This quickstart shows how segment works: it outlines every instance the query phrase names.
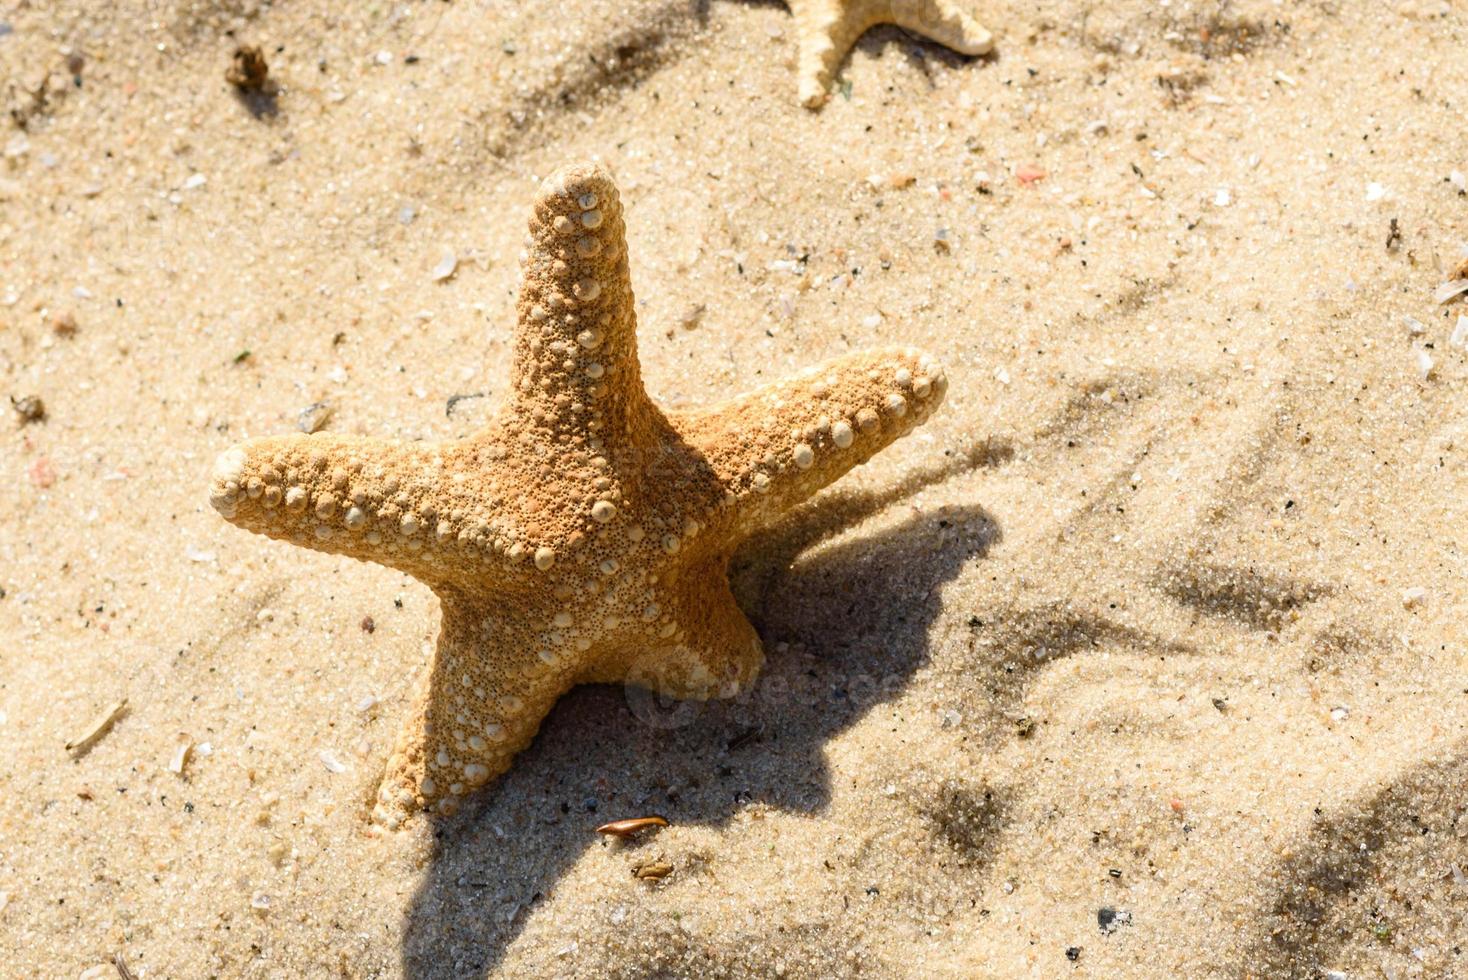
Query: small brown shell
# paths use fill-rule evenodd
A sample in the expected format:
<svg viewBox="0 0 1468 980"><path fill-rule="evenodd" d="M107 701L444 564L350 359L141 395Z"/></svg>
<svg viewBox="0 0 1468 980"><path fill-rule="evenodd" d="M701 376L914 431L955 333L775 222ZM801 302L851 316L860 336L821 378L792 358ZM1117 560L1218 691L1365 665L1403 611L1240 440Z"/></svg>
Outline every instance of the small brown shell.
<svg viewBox="0 0 1468 980"><path fill-rule="evenodd" d="M670 824L664 817L657 815L643 817L623 819L606 823L596 828L597 833L626 838L650 827L665 827Z"/></svg>

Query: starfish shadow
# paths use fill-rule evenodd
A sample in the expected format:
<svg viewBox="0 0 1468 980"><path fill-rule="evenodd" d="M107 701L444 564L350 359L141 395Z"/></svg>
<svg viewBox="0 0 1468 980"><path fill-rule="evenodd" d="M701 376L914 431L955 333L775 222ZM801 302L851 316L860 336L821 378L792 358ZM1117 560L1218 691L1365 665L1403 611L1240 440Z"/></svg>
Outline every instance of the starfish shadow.
<svg viewBox="0 0 1468 980"><path fill-rule="evenodd" d="M980 507L971 505L914 511L894 525L866 536L840 537L842 531L901 502L922 487L1011 457L1007 445L986 443L920 472L884 491L828 494L747 542L734 557L730 575L736 594L765 641L768 657L760 680L746 695L728 702L655 704L644 692L607 686L577 688L558 703L535 742L496 786L454 818L438 822L427 869L408 910L401 964L406 977L422 979L484 975L494 969L530 917L570 867L599 842L593 828L605 820L659 813L676 825L722 826L754 802L802 814L818 812L832 799L831 776L822 753L826 743L877 705L897 696L912 673L928 661L928 629L941 611L940 587L968 563L982 559L1001 536L997 523ZM534 849L516 842L535 838Z"/></svg>

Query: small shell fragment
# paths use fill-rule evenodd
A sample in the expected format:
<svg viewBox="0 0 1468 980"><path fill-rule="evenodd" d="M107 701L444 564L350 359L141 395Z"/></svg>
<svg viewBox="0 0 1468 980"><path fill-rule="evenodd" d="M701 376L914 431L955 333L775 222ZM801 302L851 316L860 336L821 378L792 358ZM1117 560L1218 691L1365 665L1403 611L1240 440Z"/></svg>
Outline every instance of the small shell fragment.
<svg viewBox="0 0 1468 980"><path fill-rule="evenodd" d="M436 282L446 281L453 276L458 266L458 256L452 249L446 249L432 271L432 279Z"/></svg>
<svg viewBox="0 0 1468 980"><path fill-rule="evenodd" d="M657 880L665 877L673 871L673 866L665 861L659 860L653 860L636 865L632 870L634 877L643 880Z"/></svg>
<svg viewBox="0 0 1468 980"><path fill-rule="evenodd" d="M167 767L169 771L177 775L183 775L194 746L194 741L188 733L180 732L177 738L176 745Z"/></svg>
<svg viewBox="0 0 1468 980"><path fill-rule="evenodd" d="M1460 294L1468 293L1468 278L1450 280L1438 287L1434 294L1434 301L1439 305L1448 303Z"/></svg>
<svg viewBox="0 0 1468 980"><path fill-rule="evenodd" d="M128 699L124 698L104 710L81 736L66 743L65 750L79 755L84 753L109 730L114 723L125 713L128 705Z"/></svg>
<svg viewBox="0 0 1468 980"><path fill-rule="evenodd" d="M652 827L665 827L669 825L668 821L663 817L658 815L645 816L647 817L630 818L608 822L596 828L597 833L625 838Z"/></svg>

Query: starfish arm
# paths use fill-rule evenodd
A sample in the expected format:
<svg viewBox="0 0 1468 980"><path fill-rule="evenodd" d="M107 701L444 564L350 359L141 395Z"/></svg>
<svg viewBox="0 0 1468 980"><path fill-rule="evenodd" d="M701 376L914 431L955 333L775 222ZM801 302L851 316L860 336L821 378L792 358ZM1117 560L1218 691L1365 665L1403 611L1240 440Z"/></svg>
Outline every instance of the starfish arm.
<svg viewBox="0 0 1468 980"><path fill-rule="evenodd" d="M570 673L551 669L534 654L534 639L523 627L527 612L512 595L493 602L447 590L442 595L442 624L432 664L417 688L408 717L386 767L372 815L377 825L394 830L411 814L425 811L452 814L463 796L508 770L514 757L531 743L546 715L575 679Z"/></svg>
<svg viewBox="0 0 1468 980"><path fill-rule="evenodd" d="M241 442L218 456L211 478L210 502L226 519L245 529L321 551L348 556L397 568L428 582L453 576L453 569L495 556L492 530L476 514L484 502L466 498L459 508L450 475L460 464L459 456L474 449L456 444L413 443L329 433L264 437Z"/></svg>
<svg viewBox="0 0 1468 980"><path fill-rule="evenodd" d="M993 35L952 0L894 0L891 6L893 20L898 26L927 38L964 55L975 56L988 53L993 48Z"/></svg>
<svg viewBox="0 0 1468 980"><path fill-rule="evenodd" d="M518 321L512 372L512 405L507 417L523 428L552 436L551 442L569 448L580 444L595 452L603 441L621 439L648 403L642 387L636 349L634 299L630 283L622 206L610 174L601 165L584 163L563 167L545 179L535 199L522 258L523 282L518 301Z"/></svg>
<svg viewBox="0 0 1468 980"><path fill-rule="evenodd" d="M737 533L751 533L806 499L923 422L941 402L947 385L943 370L930 356L914 348L890 348L859 352L836 359L703 412L673 416L674 428L703 456L724 488L724 501L711 523L731 525Z"/></svg>
<svg viewBox="0 0 1468 980"><path fill-rule="evenodd" d="M852 16L852 11L842 9L839 0L788 0L796 23L798 58L799 101L807 108L818 108L827 100L829 87L838 67L860 35L880 20L863 6L861 19Z"/></svg>

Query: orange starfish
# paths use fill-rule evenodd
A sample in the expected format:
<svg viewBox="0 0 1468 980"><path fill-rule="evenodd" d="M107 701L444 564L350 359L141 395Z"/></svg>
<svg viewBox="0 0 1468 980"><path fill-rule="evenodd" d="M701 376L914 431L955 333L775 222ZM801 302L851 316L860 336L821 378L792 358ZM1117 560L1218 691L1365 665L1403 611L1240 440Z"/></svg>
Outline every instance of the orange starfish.
<svg viewBox="0 0 1468 980"><path fill-rule="evenodd" d="M558 698L575 684L628 682L677 698L728 697L753 682L763 658L759 639L730 593L725 571L734 546L925 420L942 400L946 382L941 368L923 352L904 348L854 353L704 411L663 411L648 397L640 375L621 206L613 180L599 165L567 166L545 181L534 203L525 253L510 391L492 424L461 442L423 443L325 433L252 439L223 452L213 469L210 503L233 524L268 536L401 569L426 583L442 601L438 647L381 783L373 820L390 829L422 810L451 813L465 794L506 770Z"/></svg>

